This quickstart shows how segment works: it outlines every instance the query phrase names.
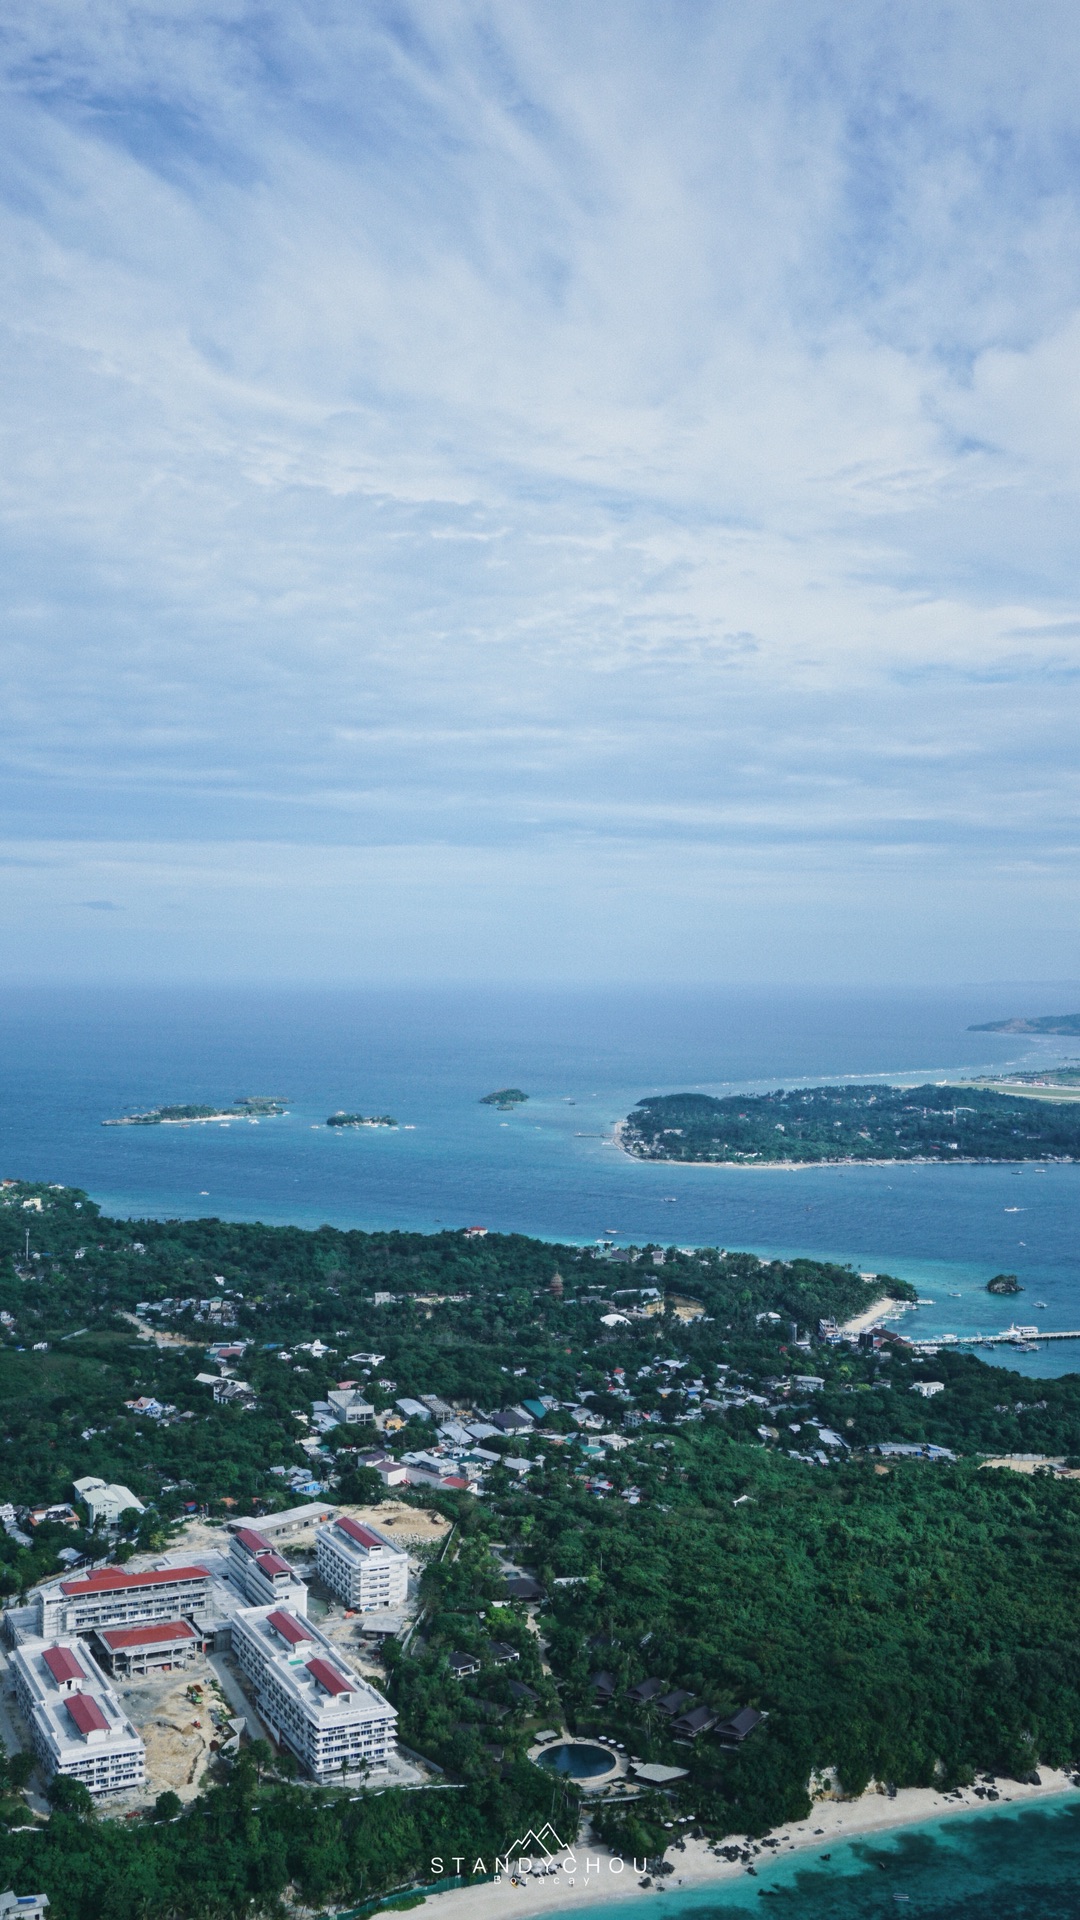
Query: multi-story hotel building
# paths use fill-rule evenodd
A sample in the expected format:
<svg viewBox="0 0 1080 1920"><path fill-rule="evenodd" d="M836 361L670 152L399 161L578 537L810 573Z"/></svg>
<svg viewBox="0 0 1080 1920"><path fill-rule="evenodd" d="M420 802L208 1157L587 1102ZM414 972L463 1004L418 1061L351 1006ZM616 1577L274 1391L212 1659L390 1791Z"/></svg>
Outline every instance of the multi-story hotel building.
<svg viewBox="0 0 1080 1920"><path fill-rule="evenodd" d="M252 1606L283 1605L303 1615L307 1613L307 1589L288 1562L278 1553L269 1539L254 1527L241 1526L232 1535L228 1559L228 1577Z"/></svg>
<svg viewBox="0 0 1080 1920"><path fill-rule="evenodd" d="M187 1617L205 1610L210 1590L210 1574L205 1567L194 1565L168 1566L132 1574L117 1566L97 1570L86 1576L64 1579L40 1590L32 1597L37 1614L37 1634L43 1638L139 1623L148 1620Z"/></svg>
<svg viewBox="0 0 1080 1920"><path fill-rule="evenodd" d="M312 1623L281 1607L240 1609L232 1620L232 1650L236 1661L253 1686L258 1711L277 1741L287 1746L310 1774L320 1781L386 1766L395 1751L397 1714L391 1705L350 1667L330 1641Z"/></svg>
<svg viewBox="0 0 1080 1920"><path fill-rule="evenodd" d="M385 1538L374 1529L340 1514L335 1520L316 1530L316 1563L318 1573L326 1585L350 1607L363 1611L405 1606L408 1592L408 1556L403 1548Z"/></svg>
<svg viewBox="0 0 1080 1920"><path fill-rule="evenodd" d="M43 1639L23 1642L10 1656L18 1700L31 1729L34 1746L47 1777L60 1774L81 1780L94 1795L141 1786L145 1776L145 1750L142 1740L124 1714L111 1687L85 1647L68 1639L53 1642Z"/></svg>

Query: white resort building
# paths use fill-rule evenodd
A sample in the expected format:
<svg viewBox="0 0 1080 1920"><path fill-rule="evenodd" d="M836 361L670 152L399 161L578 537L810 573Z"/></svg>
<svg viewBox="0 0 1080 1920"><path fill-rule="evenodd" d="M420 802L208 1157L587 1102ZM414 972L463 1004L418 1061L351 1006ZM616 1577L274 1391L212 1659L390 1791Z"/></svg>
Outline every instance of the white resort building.
<svg viewBox="0 0 1080 1920"><path fill-rule="evenodd" d="M120 1567L103 1568L85 1576L64 1579L38 1590L31 1601L37 1613L36 1632L42 1638L75 1633L86 1633L96 1629L190 1616L206 1609L210 1588L210 1573L200 1565L168 1565L133 1575Z"/></svg>
<svg viewBox="0 0 1080 1920"><path fill-rule="evenodd" d="M260 1530L244 1525L232 1534L228 1558L228 1572L230 1580L252 1606L283 1605L303 1615L307 1614L307 1589L288 1562L277 1552L272 1542Z"/></svg>
<svg viewBox="0 0 1080 1920"><path fill-rule="evenodd" d="M11 1656L18 1700L31 1729L34 1745L47 1778L57 1773L80 1780L94 1794L120 1791L142 1785L145 1775L145 1750L142 1740L124 1715L115 1694L85 1647L70 1640L33 1640L16 1647Z"/></svg>
<svg viewBox="0 0 1080 1920"><path fill-rule="evenodd" d="M408 1592L408 1556L405 1550L372 1528L340 1514L333 1522L319 1528L316 1533L317 1571L326 1586L349 1606L361 1611L404 1607Z"/></svg>
<svg viewBox="0 0 1080 1920"><path fill-rule="evenodd" d="M320 1781L386 1765L395 1752L397 1715L390 1703L354 1671L328 1639L313 1624L284 1608L239 1609L232 1621L232 1654L253 1686L257 1708L276 1740L288 1747L310 1774Z"/></svg>
<svg viewBox="0 0 1080 1920"><path fill-rule="evenodd" d="M100 1523L112 1532L118 1527L123 1512L133 1512L140 1514L146 1511L144 1505L130 1489L122 1484L108 1483L95 1476L86 1476L73 1482L76 1494L87 1510L91 1527Z"/></svg>

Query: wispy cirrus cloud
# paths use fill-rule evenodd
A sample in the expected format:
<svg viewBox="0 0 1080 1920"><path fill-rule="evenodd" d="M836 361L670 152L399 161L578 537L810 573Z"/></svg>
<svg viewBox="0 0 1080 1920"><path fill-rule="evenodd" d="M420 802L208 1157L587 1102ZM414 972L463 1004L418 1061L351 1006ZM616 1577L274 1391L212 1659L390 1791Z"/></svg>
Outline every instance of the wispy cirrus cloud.
<svg viewBox="0 0 1080 1920"><path fill-rule="evenodd" d="M683 908L671 908L671 965L681 967L679 928L700 925L698 845L757 847L777 907L801 886L805 842L848 847L865 826L909 864L996 860L1006 903L1018 831L1037 865L1076 815L1071 769L1077 633L1075 343L1080 321L1080 171L1073 85L1080 20L1058 0L1011 18L930 7L764 5L742 15L691 3L674 18L646 5L336 3L58 6L47 1L6 24L0 168L4 446L0 485L7 814L27 843L141 842L141 885L166 844L417 845L443 835L506 886L505 850L537 842L550 877L559 835L612 836L641 851L619 871L683 876ZM940 924L928 910L903 948L907 967L940 964ZM619 939L589 921L590 965L603 972ZM311 917L282 883L300 942ZM582 892L567 837L567 901ZM852 866L850 910L866 896Z"/></svg>

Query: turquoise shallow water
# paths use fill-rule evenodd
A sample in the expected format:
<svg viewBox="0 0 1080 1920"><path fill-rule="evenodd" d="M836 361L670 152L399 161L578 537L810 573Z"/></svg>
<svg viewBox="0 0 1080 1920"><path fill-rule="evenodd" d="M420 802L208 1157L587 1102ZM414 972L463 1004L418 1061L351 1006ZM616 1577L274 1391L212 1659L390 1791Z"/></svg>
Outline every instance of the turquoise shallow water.
<svg viewBox="0 0 1080 1920"><path fill-rule="evenodd" d="M624 1920L628 1913L682 1920L751 1914L766 1920L896 1920L1066 1920L1080 1914L1080 1798L1080 1794L1031 1808L955 1815L896 1832L831 1845L828 1863L807 1851L780 1857L773 1865L761 1865L756 1880L744 1875L717 1888L682 1892L676 1887L627 1907L624 1902L595 1899L565 1913L566 1920Z"/></svg>
<svg viewBox="0 0 1080 1920"><path fill-rule="evenodd" d="M0 1005L0 1172L83 1186L111 1212L422 1229L473 1224L583 1242L616 1228L617 1238L841 1258L912 1279L934 1303L911 1317L925 1334L1000 1330L1016 1319L1080 1330L1080 1245L1075 1226L1080 1167L848 1167L787 1172L645 1166L611 1147L610 1126L646 1093L692 1087L719 1090L878 1074L927 1079L1080 1053L1080 1044L968 1033L969 1023L1027 1007L1029 996L978 995L576 994L309 992L8 992ZM167 1101L227 1101L248 1091L288 1095L289 1115L255 1127L103 1129L102 1119ZM1080 1341L1026 1355L1008 1352L1007 1365L1039 1374L1080 1369ZM402 1129L341 1134L324 1123L341 1108L395 1114ZM482 1094L507 1083L525 1088L530 1102L509 1116L478 1104ZM1017 1271L1026 1293L1008 1300L986 1295L985 1280L999 1270Z"/></svg>

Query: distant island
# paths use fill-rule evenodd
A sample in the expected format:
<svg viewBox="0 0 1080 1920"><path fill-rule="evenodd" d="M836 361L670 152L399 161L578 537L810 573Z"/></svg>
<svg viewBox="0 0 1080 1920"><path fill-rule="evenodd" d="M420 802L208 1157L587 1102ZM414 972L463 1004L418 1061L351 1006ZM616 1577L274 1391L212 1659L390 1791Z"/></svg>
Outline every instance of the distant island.
<svg viewBox="0 0 1080 1920"><path fill-rule="evenodd" d="M1052 1016L1016 1017L1000 1021L969 1026L968 1032L997 1032L1006 1033L1080 1036L1080 1013Z"/></svg>
<svg viewBox="0 0 1080 1920"><path fill-rule="evenodd" d="M814 1088L718 1098L692 1093L645 1098L617 1128L617 1141L633 1158L752 1166L911 1161L950 1163L978 1161L1080 1160L1080 1112L1077 1107L979 1088L933 1085L906 1088L871 1084Z"/></svg>
<svg viewBox="0 0 1080 1920"><path fill-rule="evenodd" d="M1015 1274L1003 1274L995 1275L987 1284L986 1291L994 1295L1013 1295L1024 1291Z"/></svg>
<svg viewBox="0 0 1080 1920"><path fill-rule="evenodd" d="M326 1126L339 1128L380 1127L396 1128L398 1124L395 1118L387 1115L375 1116L367 1116L357 1113L338 1112L328 1118Z"/></svg>
<svg viewBox="0 0 1080 1920"><path fill-rule="evenodd" d="M984 1083L1004 1089L1015 1087L1073 1089L1080 1088L1080 1067L1072 1062L1039 1070L1019 1071L997 1076Z"/></svg>
<svg viewBox="0 0 1080 1920"><path fill-rule="evenodd" d="M142 1113L104 1120L103 1126L136 1126L181 1125L212 1122L225 1122L240 1119L254 1120L280 1115L286 1112L286 1102L278 1097L250 1096L236 1100L227 1108L192 1104L170 1105L155 1108Z"/></svg>
<svg viewBox="0 0 1080 1920"><path fill-rule="evenodd" d="M501 1110L508 1110L526 1102L529 1096L518 1088L503 1088L481 1098L480 1104L492 1105Z"/></svg>

